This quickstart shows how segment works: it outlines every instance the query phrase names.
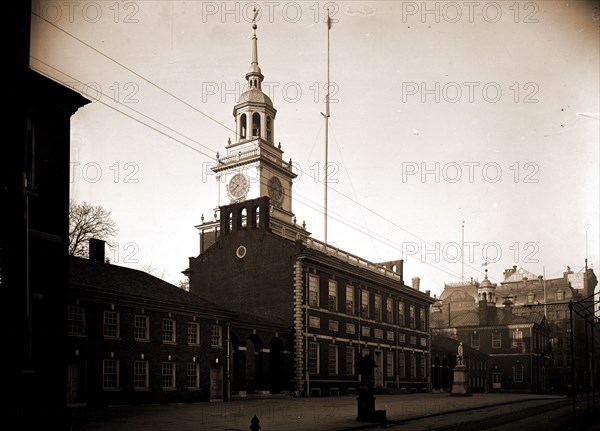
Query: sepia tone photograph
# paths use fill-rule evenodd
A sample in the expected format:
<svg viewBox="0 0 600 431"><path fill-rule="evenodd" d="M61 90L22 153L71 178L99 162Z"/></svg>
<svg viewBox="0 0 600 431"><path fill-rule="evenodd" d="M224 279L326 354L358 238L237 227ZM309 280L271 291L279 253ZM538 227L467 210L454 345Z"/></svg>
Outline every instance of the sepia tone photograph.
<svg viewBox="0 0 600 431"><path fill-rule="evenodd" d="M0 284L7 297L4 326L10 392L3 410L19 425L83 431L174 430L358 430L384 428L418 430L596 429L600 423L600 300L597 271L600 259L600 2L591 0L485 1L383 1L23 0L8 7L9 81L5 113L12 136L0 147L3 220L0 239Z"/></svg>

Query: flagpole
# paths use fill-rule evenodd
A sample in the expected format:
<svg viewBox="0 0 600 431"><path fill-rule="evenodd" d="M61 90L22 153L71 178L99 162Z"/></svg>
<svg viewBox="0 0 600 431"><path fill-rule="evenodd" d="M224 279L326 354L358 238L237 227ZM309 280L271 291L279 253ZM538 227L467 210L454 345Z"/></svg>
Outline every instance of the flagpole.
<svg viewBox="0 0 600 431"><path fill-rule="evenodd" d="M324 242L328 243L327 235L328 213L328 125L330 114L330 88L330 38L331 20L329 14L329 10L328 8L327 21L327 68L326 99L325 126L325 151L324 174Z"/></svg>
<svg viewBox="0 0 600 431"><path fill-rule="evenodd" d="M462 230L461 249L461 280L464 281L464 223L465 223L463 219L462 224Z"/></svg>

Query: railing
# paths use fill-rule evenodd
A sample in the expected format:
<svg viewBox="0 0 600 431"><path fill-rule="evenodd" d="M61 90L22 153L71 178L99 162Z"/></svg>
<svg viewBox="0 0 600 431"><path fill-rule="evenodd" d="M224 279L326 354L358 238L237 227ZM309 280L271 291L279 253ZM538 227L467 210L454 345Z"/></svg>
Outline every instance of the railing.
<svg viewBox="0 0 600 431"><path fill-rule="evenodd" d="M282 168L289 169L292 167L291 163L283 161L277 156L273 154L267 150L259 147L243 151L239 151L238 153L223 157L217 157L217 168L222 165L250 160L257 157L262 156L267 158L276 163L280 163Z"/></svg>
<svg viewBox="0 0 600 431"><path fill-rule="evenodd" d="M320 241L311 238L307 238L306 243L307 247L320 251L326 254L337 258L358 267L364 268L397 281L401 281L401 276L397 273L386 268L385 267L366 260L360 257Z"/></svg>

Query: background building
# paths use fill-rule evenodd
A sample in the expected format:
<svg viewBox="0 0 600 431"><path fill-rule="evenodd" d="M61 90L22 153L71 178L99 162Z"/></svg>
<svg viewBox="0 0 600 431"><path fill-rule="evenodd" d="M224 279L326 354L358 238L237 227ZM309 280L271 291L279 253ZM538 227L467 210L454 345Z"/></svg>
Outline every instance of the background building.
<svg viewBox="0 0 600 431"><path fill-rule="evenodd" d="M488 385L490 390L526 391L544 391L548 389L549 335L544 316L536 314L521 316L513 313L513 306L511 300L506 300L501 308L497 306L497 286L489 281L487 275L481 284L475 282L455 283L442 293L441 299L432 306L431 322L432 332L437 335L444 335L462 342L467 346L489 355L489 379L492 383Z"/></svg>

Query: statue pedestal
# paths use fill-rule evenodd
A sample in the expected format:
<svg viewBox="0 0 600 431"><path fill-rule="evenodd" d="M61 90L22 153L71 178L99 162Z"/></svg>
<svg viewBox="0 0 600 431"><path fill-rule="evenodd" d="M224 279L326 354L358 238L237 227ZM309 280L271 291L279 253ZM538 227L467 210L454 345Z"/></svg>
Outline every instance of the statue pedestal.
<svg viewBox="0 0 600 431"><path fill-rule="evenodd" d="M372 389L367 386L359 386L359 394L357 398L358 405L356 421L369 422L375 422L384 423L387 421L386 410L375 410L375 397L373 396Z"/></svg>
<svg viewBox="0 0 600 431"><path fill-rule="evenodd" d="M457 365L453 371L454 380L450 396L472 396L469 390L469 376L468 369L463 365Z"/></svg>

